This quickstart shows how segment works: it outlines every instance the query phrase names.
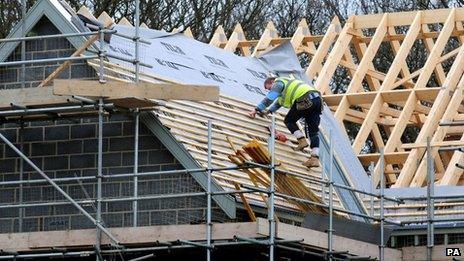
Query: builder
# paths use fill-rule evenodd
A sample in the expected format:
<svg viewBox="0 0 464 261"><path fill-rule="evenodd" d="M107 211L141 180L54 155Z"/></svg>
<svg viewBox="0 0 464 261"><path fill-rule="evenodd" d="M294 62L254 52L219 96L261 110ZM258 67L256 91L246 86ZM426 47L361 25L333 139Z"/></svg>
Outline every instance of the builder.
<svg viewBox="0 0 464 261"><path fill-rule="evenodd" d="M249 112L249 116L253 118L258 114L262 115L275 112L282 106L290 109L285 117L284 122L289 130L298 140L298 145L294 150L302 150L309 145L303 133L299 128L297 123L301 118L305 118L305 125L306 135L310 140L311 156L303 165L309 168L319 166L319 145L318 128L320 121L320 116L323 107L321 97L318 91L312 86L300 80L294 78L278 77L272 74L264 81L264 88L270 92L267 95L253 110Z"/></svg>

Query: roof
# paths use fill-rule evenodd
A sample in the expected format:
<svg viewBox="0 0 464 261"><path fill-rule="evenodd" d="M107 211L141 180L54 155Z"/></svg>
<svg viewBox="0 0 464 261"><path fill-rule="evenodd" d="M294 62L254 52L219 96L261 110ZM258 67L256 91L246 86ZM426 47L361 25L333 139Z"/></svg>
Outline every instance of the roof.
<svg viewBox="0 0 464 261"><path fill-rule="evenodd" d="M342 28L337 19L333 20L324 36L311 36L304 19L291 39L280 38L271 24L267 26L260 40L247 41L239 25L228 39L222 29L218 27L210 45L225 48L213 50L215 55L230 57L237 50L246 55L250 53L254 56L289 40L296 52L300 54L305 53L312 57L306 72L308 78L316 78L316 85L324 93L330 108L335 114L335 119L340 123L338 128L343 129L343 121L361 124L361 130L357 135L354 146L355 160L343 157L354 150L340 150L338 156L347 184L357 186L360 179L370 184L364 171L357 173L345 167L353 162L359 165L358 156L364 166L372 160L377 161L380 153L364 154L359 150L371 134L378 149L386 144L386 169L390 177L400 170L403 176L401 186L422 185L425 164L424 149L398 142L407 125L415 124L422 127L418 142L422 145L426 136L433 136L434 143L461 144L462 128L432 128L441 120L461 120L464 110L459 105L462 85L458 84L463 69L464 49L459 47L447 52L443 51L444 45L452 39L461 39L463 27L454 21L462 22L464 9L444 9L442 10L400 13L381 15L353 16ZM256 88L260 86L261 72L266 69L266 64L254 59L243 58L244 63L259 69L255 78L244 77L250 71L240 72L236 82L230 81L233 77L218 78L229 81L225 86L235 86L245 80L254 83L237 89L224 89L218 103L204 103L180 101L171 101L156 111L159 121L174 139L172 150L183 151L186 160L197 166L205 164L205 120L209 118L217 119L217 128L213 131L215 138L213 159L216 165L230 164L226 156L231 152L224 137L226 132L239 146L255 137L265 143L268 120L249 120L244 113L261 97ZM434 55L422 70L410 73L408 68L395 66L410 52L408 46L399 45L400 40L407 41L408 45L419 39L427 39L426 52ZM440 183L458 185L462 180L450 180L449 177L460 177L462 173L453 162L460 162L463 156L459 153L433 152L443 158L439 178L448 177ZM280 143L277 147L277 155L295 172L320 177L320 170L309 171L299 165L306 155L290 151ZM396 57L393 69L383 72L374 68L372 62L381 42L389 42ZM219 64L198 71L206 65L190 62L187 67L197 69L192 81L200 79L206 83L218 82L217 73L227 75L227 70ZM351 75L349 79L352 83L345 94L332 94L329 85L337 67L347 68ZM133 63L116 63L111 61L106 63L106 71L116 80L133 80ZM250 182L242 172L230 171L215 174L217 184L226 189L235 181L245 184ZM180 73L171 78L143 68L141 79L145 81L172 81L189 83L190 74ZM47 17L54 12L69 12L57 6L58 0L41 0L31 12L31 23L45 12L46 7L55 10L47 11ZM59 14L58 18L48 17L60 30L77 30L67 15ZM411 34L395 35L395 27L406 25L418 30ZM426 83L433 71L440 80L441 88L430 88ZM158 60L158 65L175 67L180 58L175 53L167 57L175 63ZM446 24L446 30L423 32L432 23ZM442 75L441 63L449 59L454 62L453 68ZM342 51L355 46L357 59L352 60ZM415 212L416 208L411 205L412 212L401 211L400 215L420 216L426 212ZM375 35L364 35L361 29L378 27ZM388 128L393 132L385 137L378 133L379 128ZM400 195L406 190L390 189L385 192ZM255 204L262 204L262 200L254 195L249 197ZM291 64L279 64L282 68L294 66L289 59L283 59ZM15 48L4 44L0 52L4 56L3 51ZM19 27L15 27L10 37L18 36ZM453 186L453 192L462 191L462 186ZM293 208L292 204L282 201L281 206ZM279 129L286 132L279 115ZM406 191L412 193L424 193L424 189ZM429 102L434 101L433 105L423 103L416 106L417 101ZM408 180L417 174L416 182L412 184ZM357 88L366 82L370 89ZM414 158L421 161L421 165L412 164ZM320 187L306 184L317 192ZM144 29L148 34L156 30ZM55 24L60 18L63 24ZM443 193L447 195L447 189L442 189ZM124 25L117 28L124 31ZM94 67L96 62L88 61ZM141 53L150 57L151 53ZM101 18L108 19L103 13ZM132 30L126 25L126 30Z"/></svg>

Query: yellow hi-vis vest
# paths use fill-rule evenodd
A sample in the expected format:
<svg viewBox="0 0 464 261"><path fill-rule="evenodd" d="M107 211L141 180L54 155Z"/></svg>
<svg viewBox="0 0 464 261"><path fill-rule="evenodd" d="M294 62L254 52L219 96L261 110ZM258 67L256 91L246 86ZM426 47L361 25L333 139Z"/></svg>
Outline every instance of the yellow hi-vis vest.
<svg viewBox="0 0 464 261"><path fill-rule="evenodd" d="M316 88L300 80L283 77L278 77L275 81L280 81L284 83L284 88L281 95L278 99L279 104L286 108L290 108L298 98L302 97L305 94L309 92L318 92Z"/></svg>

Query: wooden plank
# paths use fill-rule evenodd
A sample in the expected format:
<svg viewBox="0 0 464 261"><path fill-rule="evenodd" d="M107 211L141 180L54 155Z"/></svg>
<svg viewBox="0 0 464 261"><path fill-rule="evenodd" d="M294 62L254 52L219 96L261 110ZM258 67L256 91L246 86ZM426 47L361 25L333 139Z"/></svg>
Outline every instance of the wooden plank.
<svg viewBox="0 0 464 261"><path fill-rule="evenodd" d="M50 249L52 248L94 246L96 234L96 229L79 229L81 230L57 231L36 232L22 233L0 234L0 249L7 252L26 251L37 251L38 248L45 248ZM140 244L153 244L153 242L172 242L180 239L193 241L204 240L204 224L192 225L186 224L184 225L168 225L156 226L134 227L112 228L107 229L119 240L121 245ZM214 223L212 230L212 240L232 239L236 235L246 237L258 237L258 226L256 222L245 222L241 223ZM102 237L102 244L107 244L111 243L107 237Z"/></svg>
<svg viewBox="0 0 464 261"><path fill-rule="evenodd" d="M245 197L243 193L240 193L239 195L249 216L251 221L255 222L257 220L256 217L256 216L253 210ZM235 188L236 190L240 190L241 188L239 184L238 183L234 183Z"/></svg>
<svg viewBox="0 0 464 261"><path fill-rule="evenodd" d="M215 46L219 48L221 48L225 46L227 42L227 37L223 28L220 24L216 29L211 39L209 44Z"/></svg>
<svg viewBox="0 0 464 261"><path fill-rule="evenodd" d="M343 28L334 46L325 63L320 72L319 76L314 84L317 89L323 94L329 93L329 83L337 67L337 66L349 45L353 36L349 31L353 25L349 20Z"/></svg>
<svg viewBox="0 0 464 261"><path fill-rule="evenodd" d="M459 140L455 140L453 141L445 141L435 142L431 143L431 147L450 147L454 146L458 147L463 146L464 148L464 142L463 142ZM425 148L426 148L427 143L407 143L400 146L405 149Z"/></svg>
<svg viewBox="0 0 464 261"><path fill-rule="evenodd" d="M331 22L323 38L308 67L306 70L306 74L310 79L314 79L320 72L322 68L322 62L327 55L332 44L334 40L338 33L340 27L340 23L336 15ZM312 51L312 49L309 50Z"/></svg>
<svg viewBox="0 0 464 261"><path fill-rule="evenodd" d="M324 101L330 106L337 106L341 101L346 96L350 104L362 105L363 104L372 104L377 94L380 94L386 103L392 103L400 101L406 101L409 96L410 92L415 92L418 99L425 101L433 102L441 89L441 87L428 87L430 88L414 89L416 90L408 89L389 90L383 91L375 91L367 92L351 93L333 94L323 95Z"/></svg>
<svg viewBox="0 0 464 261"><path fill-rule="evenodd" d="M278 37L277 31L272 21L269 21L256 46L254 47L253 52L250 56L255 57L260 53L266 50L270 45L272 39Z"/></svg>
<svg viewBox="0 0 464 261"><path fill-rule="evenodd" d="M133 97L133 98L146 99L159 99L166 100L177 99L181 100L184 99L200 101L215 101L219 100L219 89L217 86L203 85L186 85L159 83L159 84L143 82L137 83L126 83L111 81L101 85L98 81L85 80L55 80L53 89L54 95L73 95L89 97L105 97L113 99Z"/></svg>
<svg viewBox="0 0 464 261"><path fill-rule="evenodd" d="M12 103L17 105L24 106L39 106L50 105L63 104L68 103L69 96L57 96L53 94L53 87L48 86L41 88L32 88L16 89L0 90L0 108L4 108L6 109L11 108Z"/></svg>
<svg viewBox="0 0 464 261"><path fill-rule="evenodd" d="M121 17L123 18L118 22L119 25L123 25L133 27L132 23L125 17Z"/></svg>
<svg viewBox="0 0 464 261"><path fill-rule="evenodd" d="M438 62L435 67L434 70L437 82L439 86L442 86L444 82L446 77L442 66L441 63ZM432 52L434 44L435 44L433 39L431 38L426 38L424 42L426 47L430 54ZM423 24L425 25L422 25L422 32L430 32L429 26L427 24Z"/></svg>
<svg viewBox="0 0 464 261"><path fill-rule="evenodd" d="M403 164L406 160L409 154L409 152L393 152L389 153L385 153L385 162L388 164L399 164L397 163ZM378 161L380 157L380 153L370 153L368 154L362 154L358 155L358 158L364 166L368 165L372 162L376 162Z"/></svg>
<svg viewBox="0 0 464 261"><path fill-rule="evenodd" d="M310 32L306 19L303 18L298 25L298 26L290 41L290 42L295 50L301 45L305 43L302 42L307 38L305 37L311 36ZM313 41L307 41L306 43L311 50L312 48L315 52L317 50Z"/></svg>
<svg viewBox="0 0 464 261"><path fill-rule="evenodd" d="M452 157L444 174L440 181L437 183L440 185L458 185L458 183L460 179L463 175L464 171L463 169L457 167L456 164L462 164L463 161L464 163L464 153L458 152L454 152ZM464 134L461 134L461 137L460 142L464 142Z"/></svg>
<svg viewBox="0 0 464 261"><path fill-rule="evenodd" d="M239 42L242 41L246 40L245 35L241 26L239 23L237 23L227 43L224 48L224 50L228 51L233 52L239 47ZM250 55L250 49L247 47L240 46L240 49L245 57Z"/></svg>
<svg viewBox="0 0 464 261"><path fill-rule="evenodd" d="M433 23L444 23L449 15L451 9L436 9L432 10L424 10L422 15L423 17L422 23L432 24ZM353 23L355 29L368 28L375 28L378 24L381 19L383 14L375 14L371 15L362 15L354 16ZM390 17L389 26L401 26L408 25L412 24L415 16L417 15L418 11L410 11L408 12L401 12L389 13ZM464 18L464 8L456 8L456 21L462 21Z"/></svg>

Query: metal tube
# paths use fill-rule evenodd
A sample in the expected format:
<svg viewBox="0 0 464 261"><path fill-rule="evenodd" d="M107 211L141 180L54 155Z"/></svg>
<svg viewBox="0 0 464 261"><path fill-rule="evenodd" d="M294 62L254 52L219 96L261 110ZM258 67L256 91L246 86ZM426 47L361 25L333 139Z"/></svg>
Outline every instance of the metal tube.
<svg viewBox="0 0 464 261"><path fill-rule="evenodd" d="M193 246L198 247L209 249L213 247L211 246L209 247L205 244L197 242L186 240L178 240L179 243L180 241L180 243Z"/></svg>
<svg viewBox="0 0 464 261"><path fill-rule="evenodd" d="M25 208L19 208L19 209L18 233L23 231L23 222ZM21 151L24 151L24 142L23 144L24 136L24 123L20 122L21 125L19 131L19 141L21 145ZM19 165L19 180L23 182L24 176L24 162L22 158L20 158ZM19 205L23 203L23 183L19 184L19 199L18 197Z"/></svg>
<svg viewBox="0 0 464 261"><path fill-rule="evenodd" d="M25 21L27 8L26 4L26 0L21 0L22 17L21 18L21 36L24 37L26 36L26 26ZM25 88L25 83L26 71L25 64L21 64L21 88ZM26 59L26 43L23 39L21 42L21 61L25 61Z"/></svg>
<svg viewBox="0 0 464 261"><path fill-rule="evenodd" d="M108 57L123 61L130 63L135 64L135 59L130 59L120 56L109 53L105 53L105 57ZM139 62L140 65L149 68L153 68L153 66L152 65L141 62ZM92 50L88 50L88 52L93 53L99 53Z"/></svg>
<svg viewBox="0 0 464 261"><path fill-rule="evenodd" d="M136 258L128 260L130 261L137 261L149 259L153 257L154 257L156 256L152 253L153 254L150 254Z"/></svg>
<svg viewBox="0 0 464 261"><path fill-rule="evenodd" d="M138 173L137 176L150 176L154 175L175 174L184 174L189 173L204 172L208 170L205 168L200 168L198 169L175 170L148 172ZM46 183L47 181L41 179L39 180L34 180L12 181L8 181L0 182L0 186L6 185L29 184ZM58 178L50 179L56 182L61 182L81 180L88 180L95 179L95 177L87 176L82 177L74 177ZM253 168L257 168L252 166L230 166L232 167L216 168L212 168L212 171L233 170ZM124 174L117 174L103 175L103 178L107 178L110 179L115 178L134 177L134 173L126 173Z"/></svg>
<svg viewBox="0 0 464 261"><path fill-rule="evenodd" d="M134 125L135 123L134 138L134 166L133 173L134 171L133 184L134 188L133 192L134 198L138 198L138 167L139 145L139 114L138 109L135 113L135 120ZM136 227L138 226L138 217L137 213L138 209L138 204L137 200L133 200L133 226Z"/></svg>
<svg viewBox="0 0 464 261"><path fill-rule="evenodd" d="M206 245L207 246L206 251L207 261L211 261L211 242L212 232L211 213L212 209L211 194L211 182L212 170L211 172L212 164L212 121L208 119L208 123L207 125L208 129L207 132L208 138L207 144L208 148L207 161L207 165L208 169L207 174L208 175L207 180L207 204L206 237L207 240Z"/></svg>
<svg viewBox="0 0 464 261"><path fill-rule="evenodd" d="M326 192L325 190L326 186L325 181L326 183L325 172L325 155L322 153L320 153L321 171L321 181L322 181L320 185L321 185L321 201L324 203L326 203L325 196L326 196Z"/></svg>
<svg viewBox="0 0 464 261"><path fill-rule="evenodd" d="M328 209L328 206L324 204L304 199L276 192L276 196L293 200L298 201L316 206L322 207L323 208ZM372 217L368 215L358 213L339 208L335 207L332 209L336 212L344 213L364 218L377 221L381 221L380 220L379 218ZM402 224L399 222L397 222L385 220L387 223L400 226Z"/></svg>
<svg viewBox="0 0 464 261"><path fill-rule="evenodd" d="M434 218L433 223L441 223L448 222L452 223L453 222L457 222L464 221L464 217L462 218L457 218L435 219ZM401 224L405 225L410 224L414 224L425 223L429 222L429 219L425 219L421 220L416 220L402 221Z"/></svg>
<svg viewBox="0 0 464 261"><path fill-rule="evenodd" d="M277 248L280 248L286 250L295 252L300 253L303 255L307 255L311 256L312 255L317 256L322 258L326 256L325 255L321 253L313 252L307 250L303 248L290 247L281 245L276 245Z"/></svg>
<svg viewBox="0 0 464 261"><path fill-rule="evenodd" d="M189 197L202 196L206 195L206 192L193 192L189 193L165 194L158 195L144 196L139 196L136 198L132 197L114 198L105 198L100 201L102 202L119 202L139 200L167 199L173 198L184 197ZM28 204L12 204L0 205L0 209L13 208L22 208L44 206L50 206L67 205L72 203L65 201L55 201L53 202L32 203ZM233 190L227 191L211 192L212 196L218 195L222 195L244 193L255 193L259 192L254 190L250 189L248 190ZM80 200L75 203L84 204L90 204L95 201L89 200Z"/></svg>
<svg viewBox="0 0 464 261"><path fill-rule="evenodd" d="M104 74L104 58L106 53L104 49L104 34L102 30L104 28L99 28L99 49L98 53L99 61L99 82L101 83L105 83ZM99 102L102 103L102 101Z"/></svg>
<svg viewBox="0 0 464 261"><path fill-rule="evenodd" d="M371 162L369 167L370 177L371 193L374 193L375 189L374 182L373 183L374 168L374 164L375 163ZM373 216L374 216L375 212L374 207L374 198L371 194L370 196L370 215Z"/></svg>
<svg viewBox="0 0 464 261"><path fill-rule="evenodd" d="M118 240L104 227L100 224L98 224L94 218L85 210L70 196L53 181L39 168L28 158L17 148L2 134L0 132L0 139L6 144L28 164L36 171L46 180L61 194L85 216L100 228L117 246Z"/></svg>
<svg viewBox="0 0 464 261"><path fill-rule="evenodd" d="M32 203L12 204L10 204L0 205L0 209L17 208L40 207L41 206L56 206L73 204L67 201L54 201L52 202ZM82 201L84 200L79 200L81 201L76 201L76 203L81 204L89 204L93 202L89 200Z"/></svg>
<svg viewBox="0 0 464 261"><path fill-rule="evenodd" d="M448 196L430 196L431 199L439 200L452 199L464 199L464 195L450 195ZM404 200L419 201L426 200L427 198L427 196L423 196L419 197L402 197L398 199Z"/></svg>
<svg viewBox="0 0 464 261"><path fill-rule="evenodd" d="M24 254L10 255L0 256L0 260L6 259L10 259L15 260L21 258L25 258L23 259L30 258L53 257L83 257L88 256L94 254L94 252L92 251L75 251L77 252L51 253L44 253Z"/></svg>
<svg viewBox="0 0 464 261"><path fill-rule="evenodd" d="M280 173L293 176L309 181L313 182L326 184L327 183L313 177L291 172L276 168L275 171L278 173ZM357 189L347 186L335 183L334 182L333 186L339 188L344 189L362 194L367 195L371 195L377 198L380 198L380 195L375 193L371 193L366 191ZM399 204L403 203L402 198L395 198L384 196L384 199L387 200L395 202ZM267 165L265 165L253 162L248 162L247 160L247 164L263 168L271 168ZM464 195L460 197L464 197Z"/></svg>
<svg viewBox="0 0 464 261"><path fill-rule="evenodd" d="M268 214L269 224L269 260L274 261L274 253L275 247L274 243L275 239L275 233L276 225L274 215L275 181L275 123L276 125L274 112L271 116L271 128L270 143L269 141L270 147L271 158L270 181L270 186L269 193L270 191L269 200Z"/></svg>
<svg viewBox="0 0 464 261"><path fill-rule="evenodd" d="M439 123L439 126L462 126L464 125L464 121L454 121L452 122L443 122Z"/></svg>
<svg viewBox="0 0 464 261"><path fill-rule="evenodd" d="M384 148L380 148L380 160L379 164L380 170L380 219L380 240L379 253L379 257L380 261L383 261L384 259L385 242L384 241L384 225L385 221L384 214L384 189L385 185L384 164Z"/></svg>
<svg viewBox="0 0 464 261"><path fill-rule="evenodd" d="M123 38L131 40L134 40L134 37L132 36L117 32L113 34ZM140 43L142 43L150 45L151 43L150 41L142 39L141 37L139 40Z"/></svg>
<svg viewBox="0 0 464 261"><path fill-rule="evenodd" d="M0 116L6 117L19 116L30 115L35 113L39 114L43 114L55 112L65 112L74 111L81 110L79 111L91 110L95 110L95 106L93 105L73 105L69 106L66 106L50 108L32 108L4 111L0 111ZM109 109L113 108L113 104L105 104L105 108Z"/></svg>
<svg viewBox="0 0 464 261"><path fill-rule="evenodd" d="M327 232L328 234L328 252L329 250L328 259L332 260L333 242L333 162L334 158L333 145L333 139L332 130L330 130L329 143L329 155L330 153L329 159L330 163L329 168L329 179L327 184L329 188L329 221L328 223L329 227Z"/></svg>
<svg viewBox="0 0 464 261"><path fill-rule="evenodd" d="M98 223L102 224L102 189L103 167L102 157L103 151L103 121L104 107L103 98L100 98L98 108L98 144L97 167L97 196L96 203L97 207L96 214L96 219ZM99 28L99 53L98 51L99 58L99 80L100 84L105 84L104 71L104 34L101 30L104 28ZM101 232L97 226L96 233L96 261L102 261L101 252Z"/></svg>
<svg viewBox="0 0 464 261"><path fill-rule="evenodd" d="M427 221L428 219L427 226L427 260L432 260L432 252L434 244L434 223L433 225L434 219L434 199L432 198L434 191L434 181L435 179L434 174L434 170L431 146L431 141L430 137L427 137L427 149L426 147L427 155Z"/></svg>
<svg viewBox="0 0 464 261"><path fill-rule="evenodd" d="M136 0L135 3L135 35L134 39L135 43L135 82L138 83L139 81L140 64L139 45L139 36L140 16L140 0Z"/></svg>
<svg viewBox="0 0 464 261"><path fill-rule="evenodd" d="M103 144L103 112L104 114L103 107L103 100L104 99L100 98L99 103L98 126L98 144L97 167L97 191L96 206L97 204L96 218L97 224L102 224L102 186L103 166L102 162ZM96 245L95 247L97 252L96 259L101 261L100 258L101 232L97 227L96 236ZM99 78L102 79L102 73Z"/></svg>
<svg viewBox="0 0 464 261"><path fill-rule="evenodd" d="M220 195L235 194L253 193L258 193L258 191L251 189L243 189L239 190L230 190L222 191L212 192L210 193L214 196Z"/></svg>
<svg viewBox="0 0 464 261"><path fill-rule="evenodd" d="M22 65L43 63L60 62L69 61L84 60L95 59L99 57L98 55L87 55L87 56L67 57L56 58L42 59L32 60L22 61L18 61L4 62L0 63L0 67L4 67Z"/></svg>
<svg viewBox="0 0 464 261"><path fill-rule="evenodd" d="M97 31L93 31L89 32L72 33L64 34L58 34L48 35L34 36L24 37L26 36L15 38L10 38L0 39L0 43L25 41L38 40L47 39L51 39L66 38L71 37L86 36L99 34L99 32ZM113 34L117 32L116 30L106 29L105 29L101 31L107 34Z"/></svg>

